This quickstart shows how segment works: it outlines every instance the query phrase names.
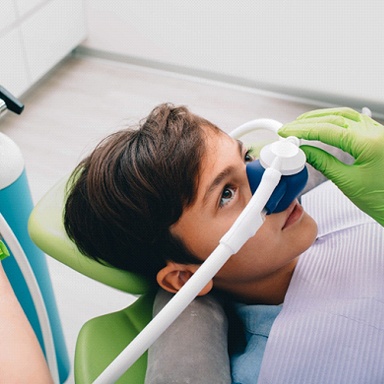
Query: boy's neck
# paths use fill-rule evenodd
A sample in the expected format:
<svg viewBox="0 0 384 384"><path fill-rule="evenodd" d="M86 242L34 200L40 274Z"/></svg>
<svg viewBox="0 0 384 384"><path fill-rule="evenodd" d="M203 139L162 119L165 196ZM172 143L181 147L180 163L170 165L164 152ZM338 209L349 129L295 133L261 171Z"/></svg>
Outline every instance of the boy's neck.
<svg viewBox="0 0 384 384"><path fill-rule="evenodd" d="M231 287L220 287L219 290L221 290L228 294L236 301L242 302L246 304L255 304L278 305L283 303L287 291L296 266L297 265L298 257L288 265L271 275L261 280L256 281L252 283L239 284Z"/></svg>

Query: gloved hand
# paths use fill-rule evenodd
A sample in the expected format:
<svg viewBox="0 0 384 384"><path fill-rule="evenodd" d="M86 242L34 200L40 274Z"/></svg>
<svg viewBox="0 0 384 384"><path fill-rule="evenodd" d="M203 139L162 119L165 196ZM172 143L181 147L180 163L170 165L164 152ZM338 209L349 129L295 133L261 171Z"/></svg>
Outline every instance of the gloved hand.
<svg viewBox="0 0 384 384"><path fill-rule="evenodd" d="M355 160L352 165L345 164L321 149L306 145L301 146L307 157L307 162L321 172L329 179L333 181L352 202L378 222L384 226L384 126L375 121L369 117L349 108L336 108L317 110L303 114L294 121L283 126L278 132L282 137L294 136L308 140L318 140L326 144L331 145L351 154Z"/></svg>

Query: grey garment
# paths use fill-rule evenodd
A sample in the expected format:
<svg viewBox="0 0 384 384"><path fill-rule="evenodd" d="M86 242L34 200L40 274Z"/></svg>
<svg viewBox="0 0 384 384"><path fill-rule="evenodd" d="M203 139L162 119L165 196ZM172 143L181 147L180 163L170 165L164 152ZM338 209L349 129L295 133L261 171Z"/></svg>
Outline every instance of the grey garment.
<svg viewBox="0 0 384 384"><path fill-rule="evenodd" d="M197 297L154 344L149 348L147 370L145 384L189 384L231 384L230 364L227 346L227 339L228 321L222 307L212 295L208 294L202 297ZM155 300L153 314L156 315L174 295L160 289Z"/></svg>

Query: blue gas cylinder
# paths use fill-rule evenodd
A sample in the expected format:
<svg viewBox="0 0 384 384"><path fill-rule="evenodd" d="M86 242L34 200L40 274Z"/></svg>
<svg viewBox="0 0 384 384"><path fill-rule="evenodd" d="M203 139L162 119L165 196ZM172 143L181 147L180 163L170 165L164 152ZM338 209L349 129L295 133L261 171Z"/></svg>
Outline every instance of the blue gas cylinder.
<svg viewBox="0 0 384 384"><path fill-rule="evenodd" d="M17 238L27 257L39 285L47 311L52 330L59 372L60 382L63 383L68 377L70 366L61 325L45 255L34 244L29 237L27 227L29 216L33 208L33 204L25 170L23 157L19 148L9 137L0 132L0 211ZM41 328L34 303L23 275L10 250L11 256L6 258L2 263L15 293L33 328L43 350L44 346Z"/></svg>

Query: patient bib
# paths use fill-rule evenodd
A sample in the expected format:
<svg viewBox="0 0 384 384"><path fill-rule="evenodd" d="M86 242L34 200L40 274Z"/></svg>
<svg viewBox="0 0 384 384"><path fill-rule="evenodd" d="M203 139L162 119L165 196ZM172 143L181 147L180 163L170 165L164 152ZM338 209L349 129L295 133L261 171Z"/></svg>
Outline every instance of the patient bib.
<svg viewBox="0 0 384 384"><path fill-rule="evenodd" d="M312 190L302 198L303 205L308 213L317 221L319 229L318 238L312 247L300 257L285 299L282 311L275 320L270 333L261 367L258 383L294 384L303 383L335 384L346 383L384 383L384 229L369 217L358 209L329 181Z"/></svg>

